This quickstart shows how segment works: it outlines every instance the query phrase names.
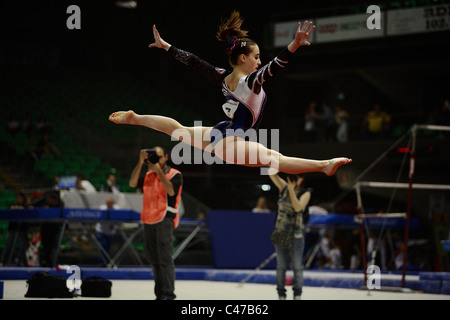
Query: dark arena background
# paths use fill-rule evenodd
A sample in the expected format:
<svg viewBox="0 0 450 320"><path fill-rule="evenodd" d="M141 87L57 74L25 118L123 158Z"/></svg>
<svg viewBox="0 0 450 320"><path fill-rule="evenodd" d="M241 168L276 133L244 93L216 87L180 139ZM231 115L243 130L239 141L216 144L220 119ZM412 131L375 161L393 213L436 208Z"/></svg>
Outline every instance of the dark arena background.
<svg viewBox="0 0 450 320"><path fill-rule="evenodd" d="M0 280L3 299L25 299L26 280L41 270L67 277L67 266L80 266L83 279L91 275L112 279L148 281L146 296L121 295L113 284L113 299L153 299L152 272L144 254L139 218L143 194L128 183L140 151L160 144L169 151L179 143L166 135L144 127L114 124L107 119L112 112L131 109L139 113L169 116L190 127L197 121L208 127L226 119L222 110L223 94L200 73L174 59L163 50L147 46L153 42L153 23L167 43L193 53L217 67L230 69L224 44L215 38L219 24L236 8L244 18L243 27L260 46L263 66L290 42L297 21L312 20L316 26L310 45L301 47L284 69L263 85L268 97L261 126L278 139L278 150L285 155L311 159L352 158L352 164L340 167L334 176L308 172L305 183L313 190L304 257L304 299L345 299L345 295L308 295L308 291L330 288L361 289L367 286L366 266L375 265L381 269L381 287L347 299L371 299L388 287L399 294L380 299L410 299L405 290L423 293L422 299L449 299L450 295L450 151L450 56L450 0L386 1L289 1L247 2L227 1L200 3L189 1L7 1L0 6L1 26L0 57L0 243ZM269 241L277 210L278 190L267 175L262 175L260 169L228 164L206 164L193 152L190 163L170 164L183 173L182 218L174 240L174 256L180 290L179 299L276 299L274 246ZM243 287L236 295L202 295L191 285L196 295L182 294L182 281L241 282ZM118 223L110 256L99 262L99 244L95 238L95 224L107 218ZM385 115L382 132L375 135L367 128L366 117L377 105ZM27 263L20 262L18 237L9 226L18 224L27 237ZM121 209L115 219L97 210L112 196ZM10 209L20 192L34 208L17 212ZM270 287L266 296L245 293L245 286L256 283ZM267 198L269 213L252 213L260 196ZM370 5L379 7L380 28L369 29L367 22L374 21ZM345 137L337 136L342 119L338 117L338 109L347 111ZM79 190L72 184L78 178L89 181L94 191ZM307 131L311 102L316 102L315 127ZM107 179L113 173L121 193L109 193ZM335 255L333 259L322 252L324 242ZM72 4L79 8L79 20L69 8ZM406 266L399 255L406 245ZM333 113L329 119L323 105Z"/></svg>

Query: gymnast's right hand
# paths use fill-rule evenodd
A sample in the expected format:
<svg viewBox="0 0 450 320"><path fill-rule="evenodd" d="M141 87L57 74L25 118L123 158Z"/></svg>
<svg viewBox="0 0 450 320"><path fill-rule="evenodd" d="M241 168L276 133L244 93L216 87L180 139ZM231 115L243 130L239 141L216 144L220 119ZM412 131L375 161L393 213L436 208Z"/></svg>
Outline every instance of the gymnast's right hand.
<svg viewBox="0 0 450 320"><path fill-rule="evenodd" d="M156 30L156 25L153 25L153 33L155 41L149 45L149 48L157 47L165 50L168 51L171 45L162 39L157 29Z"/></svg>

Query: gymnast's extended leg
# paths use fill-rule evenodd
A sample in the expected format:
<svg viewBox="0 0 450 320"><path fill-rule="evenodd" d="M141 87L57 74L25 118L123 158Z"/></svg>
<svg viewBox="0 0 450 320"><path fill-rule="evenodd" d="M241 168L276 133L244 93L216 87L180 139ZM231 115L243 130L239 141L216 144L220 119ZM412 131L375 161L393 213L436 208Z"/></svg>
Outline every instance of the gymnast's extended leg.
<svg viewBox="0 0 450 320"><path fill-rule="evenodd" d="M322 172L330 176L333 175L340 166L351 163L351 159L345 157L341 157L324 160L315 160L286 156L276 151L267 148L260 143L253 141L246 141L240 138L234 137L226 137L216 145L214 151L217 156L226 162L253 167L270 167L285 173L294 174L308 172Z"/></svg>
<svg viewBox="0 0 450 320"><path fill-rule="evenodd" d="M168 135L186 143L207 151L210 144L209 138L203 141L203 137L208 137L213 127L204 127L200 126L196 127L187 127L182 125L177 121L168 117L157 115L144 115L136 114L133 110L127 111L120 111L112 113L109 117L109 120L117 124L126 124L143 126L168 134Z"/></svg>

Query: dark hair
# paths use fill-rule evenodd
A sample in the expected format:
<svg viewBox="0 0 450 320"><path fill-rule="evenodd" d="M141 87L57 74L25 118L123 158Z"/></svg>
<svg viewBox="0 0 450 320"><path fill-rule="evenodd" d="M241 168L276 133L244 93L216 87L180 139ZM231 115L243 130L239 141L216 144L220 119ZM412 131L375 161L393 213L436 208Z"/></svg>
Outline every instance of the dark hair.
<svg viewBox="0 0 450 320"><path fill-rule="evenodd" d="M221 24L216 34L216 38L220 41L226 41L226 50L229 57L229 62L232 67L238 64L238 58L241 54L248 55L252 50L252 46L256 45L256 42L251 39L247 37L249 31L241 29L244 20L240 15L239 11L234 10L226 21L222 20Z"/></svg>
<svg viewBox="0 0 450 320"><path fill-rule="evenodd" d="M15 194L16 198L18 196L25 198L26 198L26 196L24 192L16 192Z"/></svg>
<svg viewBox="0 0 450 320"><path fill-rule="evenodd" d="M296 181L299 177L300 179L300 177L304 179L305 177L306 176L302 173L298 174L286 174L286 177L290 179L292 181Z"/></svg>
<svg viewBox="0 0 450 320"><path fill-rule="evenodd" d="M298 179L299 178L303 178L305 181L305 175L302 173L298 174L286 174L286 179L288 178L292 181L296 182ZM304 190L304 183L303 183L299 186L300 190Z"/></svg>

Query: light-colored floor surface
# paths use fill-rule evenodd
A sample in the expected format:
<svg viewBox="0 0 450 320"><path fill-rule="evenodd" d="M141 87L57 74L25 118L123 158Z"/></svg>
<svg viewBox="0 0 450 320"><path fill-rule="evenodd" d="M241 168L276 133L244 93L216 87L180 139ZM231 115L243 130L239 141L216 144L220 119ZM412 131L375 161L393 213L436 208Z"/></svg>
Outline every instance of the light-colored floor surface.
<svg viewBox="0 0 450 320"><path fill-rule="evenodd" d="M276 300L277 296L274 284L246 283L242 285L235 282L183 280L178 280L176 283L176 290L177 300ZM431 294L419 292L389 292L382 290L372 290L369 292L365 290L322 287L304 287L303 290L302 300L450 300L450 295L438 294ZM154 284L153 280L112 280L112 295L108 298L94 298L81 296L63 300L94 300L98 299L109 300L154 300L155 296L153 292L153 288ZM27 291L27 285L26 280L4 280L4 285L3 300L38 300L41 298L25 298L24 296ZM287 299L292 301L292 291L290 286L287 286ZM44 298L40 300L59 300Z"/></svg>

